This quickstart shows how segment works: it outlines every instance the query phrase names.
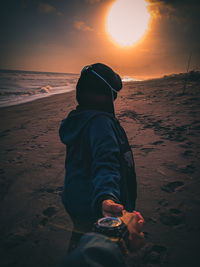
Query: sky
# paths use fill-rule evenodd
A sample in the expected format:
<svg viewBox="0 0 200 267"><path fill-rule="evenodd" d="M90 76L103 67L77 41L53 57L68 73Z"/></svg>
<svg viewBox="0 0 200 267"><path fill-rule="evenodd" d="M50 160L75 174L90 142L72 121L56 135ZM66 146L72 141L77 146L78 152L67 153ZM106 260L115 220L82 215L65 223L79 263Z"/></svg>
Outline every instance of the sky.
<svg viewBox="0 0 200 267"><path fill-rule="evenodd" d="M150 15L149 26L141 40L132 47L122 47L114 43L107 31L106 26L106 19L109 11L115 0L1 0L0 17L1 22L0 35L0 69L28 70L58 72L77 73L86 65L98 62L107 64L120 74L140 78L158 77L164 75L174 73L185 72L190 54L192 55L191 59L190 70L200 70L200 36L199 32L200 26L200 0L147 0L147 4ZM119 21L127 18L123 11L119 16ZM123 0L125 6L127 1ZM138 25L134 25L136 30ZM137 10L137 3L135 7Z"/></svg>

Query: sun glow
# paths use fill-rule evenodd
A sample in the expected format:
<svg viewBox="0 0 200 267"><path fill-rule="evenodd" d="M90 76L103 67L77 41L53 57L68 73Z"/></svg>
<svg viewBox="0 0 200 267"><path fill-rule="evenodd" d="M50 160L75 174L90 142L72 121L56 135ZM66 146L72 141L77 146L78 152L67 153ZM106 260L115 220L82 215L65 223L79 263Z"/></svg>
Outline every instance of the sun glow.
<svg viewBox="0 0 200 267"><path fill-rule="evenodd" d="M111 7L108 13L107 20L107 30L110 35L115 42L121 46L132 46L141 39L147 30L149 25L150 15L147 8L147 2L144 0L117 0Z"/></svg>

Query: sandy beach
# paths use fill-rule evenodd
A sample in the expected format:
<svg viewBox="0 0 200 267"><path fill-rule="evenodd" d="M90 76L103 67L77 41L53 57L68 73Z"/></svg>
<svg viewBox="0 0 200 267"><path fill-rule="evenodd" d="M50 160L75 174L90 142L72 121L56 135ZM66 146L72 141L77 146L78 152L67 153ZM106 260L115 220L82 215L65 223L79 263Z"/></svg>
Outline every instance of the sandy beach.
<svg viewBox="0 0 200 267"><path fill-rule="evenodd" d="M182 266L199 266L198 262L200 230L200 181L199 177L200 167L199 163L200 155L200 81L199 76L189 79L184 93L183 89L185 79L181 76L167 77L146 81L125 83L123 89L119 95L115 105L116 109L116 115L127 133L135 158L138 186L137 208L144 216L146 223L144 230L146 238L146 245L139 253L130 255L127 259L129 266L168 266L173 267ZM1 261L0 266L31 267L55 266L65 254L68 246L72 225L69 217L66 213L61 202L61 195L64 177L65 146L59 141L58 130L61 121L76 105L74 91L41 99L28 103L0 109L1 162L0 171L0 213Z"/></svg>

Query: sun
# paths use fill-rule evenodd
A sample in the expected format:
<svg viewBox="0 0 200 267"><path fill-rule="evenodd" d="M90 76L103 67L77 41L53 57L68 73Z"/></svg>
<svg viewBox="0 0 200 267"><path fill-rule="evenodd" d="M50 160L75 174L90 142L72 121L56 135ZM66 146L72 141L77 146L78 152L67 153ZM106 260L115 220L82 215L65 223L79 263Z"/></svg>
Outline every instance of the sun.
<svg viewBox="0 0 200 267"><path fill-rule="evenodd" d="M141 39L147 30L149 25L150 15L147 8L147 2L144 0L117 0L111 7L108 13L106 24L107 30L111 37L118 45L126 47L127 46L132 46Z"/></svg>

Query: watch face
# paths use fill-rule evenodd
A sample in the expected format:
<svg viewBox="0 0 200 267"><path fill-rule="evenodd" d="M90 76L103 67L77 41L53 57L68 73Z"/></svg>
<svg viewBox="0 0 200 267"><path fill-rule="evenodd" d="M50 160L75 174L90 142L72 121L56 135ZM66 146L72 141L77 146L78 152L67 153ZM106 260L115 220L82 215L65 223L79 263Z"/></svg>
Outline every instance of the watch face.
<svg viewBox="0 0 200 267"><path fill-rule="evenodd" d="M122 222L119 218L113 217L105 217L100 219L99 219L97 223L99 225L97 226L108 228L119 227L122 223Z"/></svg>
<svg viewBox="0 0 200 267"><path fill-rule="evenodd" d="M129 233L128 229L124 222L120 219L115 217L104 217L100 219L94 224L94 232L96 232L100 234L106 235L111 241L116 243L120 248L124 254L127 254L128 252L128 248L129 240L128 242Z"/></svg>

